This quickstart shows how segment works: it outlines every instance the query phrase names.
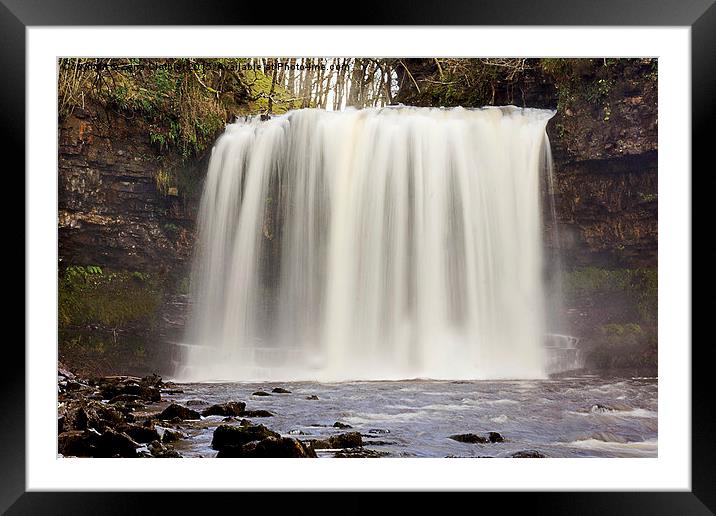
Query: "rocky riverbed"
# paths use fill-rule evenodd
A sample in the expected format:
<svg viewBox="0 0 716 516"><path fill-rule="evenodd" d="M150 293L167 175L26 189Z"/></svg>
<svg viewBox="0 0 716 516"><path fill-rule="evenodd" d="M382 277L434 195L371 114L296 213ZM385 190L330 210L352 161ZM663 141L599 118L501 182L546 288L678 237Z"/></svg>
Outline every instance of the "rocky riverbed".
<svg viewBox="0 0 716 516"><path fill-rule="evenodd" d="M604 378L586 375L539 381L450 381L350 382L331 384L300 382L281 385L236 383L175 384L156 376L143 377L119 376L80 379L60 364L58 368L58 454L65 457L300 457L304 458L455 457L503 457L526 458L559 457L654 457L657 453L657 379L636 377Z"/></svg>

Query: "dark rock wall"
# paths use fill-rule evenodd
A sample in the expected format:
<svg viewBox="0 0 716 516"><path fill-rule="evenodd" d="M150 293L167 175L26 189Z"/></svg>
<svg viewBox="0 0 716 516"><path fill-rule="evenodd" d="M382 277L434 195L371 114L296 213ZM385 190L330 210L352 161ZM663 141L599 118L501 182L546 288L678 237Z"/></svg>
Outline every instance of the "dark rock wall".
<svg viewBox="0 0 716 516"><path fill-rule="evenodd" d="M177 189L161 192L158 181L164 166L181 166L170 156L161 155L149 140L149 134L142 121L129 119L100 108L77 111L59 122L58 191L59 266L66 264L98 265L120 269L165 272L184 265L191 255L193 227L197 203L195 198L186 198Z"/></svg>
<svg viewBox="0 0 716 516"><path fill-rule="evenodd" d="M59 120L58 189L59 274L69 265L99 266L108 274L112 271L150 273L161 302L157 313L107 326L99 321L89 324L60 327L59 356L77 370L99 374L147 374L154 372L169 374L170 342L181 340L188 311L188 287L196 216L201 189L184 189L173 180L167 184L166 177L176 177L179 170L185 176L204 176L209 152L189 164L170 152L163 152L151 143L146 122L109 111L97 106L89 106ZM113 292L109 284L105 299L127 295L120 291Z"/></svg>

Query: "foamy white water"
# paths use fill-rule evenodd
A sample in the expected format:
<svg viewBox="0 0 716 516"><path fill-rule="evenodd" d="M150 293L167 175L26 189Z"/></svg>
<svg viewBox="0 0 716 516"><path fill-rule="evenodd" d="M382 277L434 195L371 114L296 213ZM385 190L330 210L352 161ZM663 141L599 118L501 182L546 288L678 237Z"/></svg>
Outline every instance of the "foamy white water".
<svg viewBox="0 0 716 516"><path fill-rule="evenodd" d="M543 338L545 331L540 172L549 155L545 127L553 111L512 108L488 108L479 110L400 107L339 112L300 110L265 121L240 122L228 126L213 150L200 209L198 247L193 277L194 311L177 378L184 381L241 380L319 380L430 378L452 379L539 378L545 376Z"/></svg>

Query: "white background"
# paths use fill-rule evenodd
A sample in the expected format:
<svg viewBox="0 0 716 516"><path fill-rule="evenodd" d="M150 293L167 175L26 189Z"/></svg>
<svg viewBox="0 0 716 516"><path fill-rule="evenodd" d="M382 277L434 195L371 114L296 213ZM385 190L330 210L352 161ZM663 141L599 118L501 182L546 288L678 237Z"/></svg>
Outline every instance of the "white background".
<svg viewBox="0 0 716 516"><path fill-rule="evenodd" d="M660 28L367 28L195 28L27 28L27 187L27 399L27 490L161 490L354 489L567 490L690 490L691 417L690 410L690 144L690 29L686 27ZM314 460L276 459L64 459L56 456L57 232L57 161L56 58L62 56L169 57L173 56L292 57L376 56L529 57L659 57L659 431L658 459L520 459L498 460L454 459L336 459Z"/></svg>

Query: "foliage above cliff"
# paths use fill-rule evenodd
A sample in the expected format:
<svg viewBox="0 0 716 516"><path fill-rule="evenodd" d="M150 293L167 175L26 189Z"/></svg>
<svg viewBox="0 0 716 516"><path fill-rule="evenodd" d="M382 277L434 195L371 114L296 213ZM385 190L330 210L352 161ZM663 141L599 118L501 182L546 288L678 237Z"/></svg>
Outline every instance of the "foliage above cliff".
<svg viewBox="0 0 716 516"><path fill-rule="evenodd" d="M265 109L272 81L259 69L248 68L246 59L229 58L225 59L184 58L174 59L115 59L68 58L59 60L58 111L60 119L91 102L95 102L124 117L136 119L145 125L151 142L161 150L177 151L184 159L199 155L213 142L226 123L236 116L259 112ZM277 99L277 110L286 109L278 100L289 97L287 93L274 85L273 97Z"/></svg>
<svg viewBox="0 0 716 516"><path fill-rule="evenodd" d="M402 59L402 66L397 69L399 88L396 100L405 104L424 106L452 106L475 107L510 104L525 107L557 109L557 113L550 124L560 143L574 161L600 159L657 150L657 94L658 60L651 58L537 58L479 59L458 58Z"/></svg>

